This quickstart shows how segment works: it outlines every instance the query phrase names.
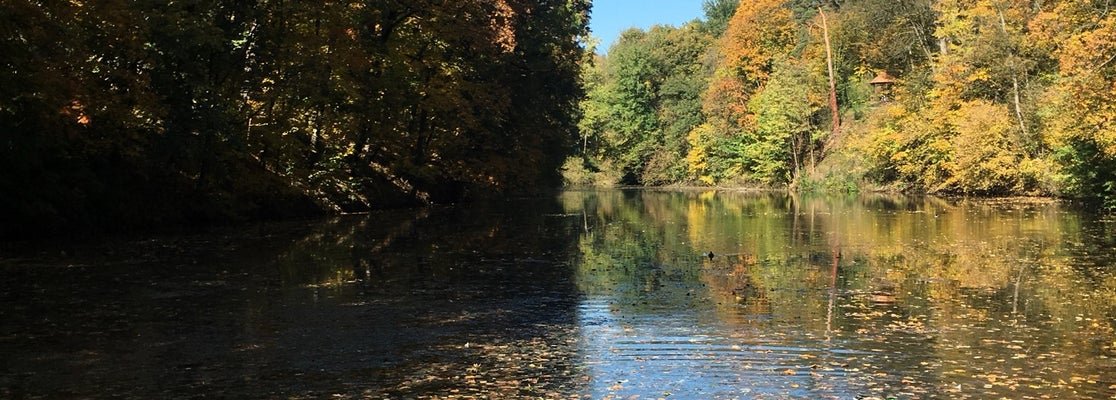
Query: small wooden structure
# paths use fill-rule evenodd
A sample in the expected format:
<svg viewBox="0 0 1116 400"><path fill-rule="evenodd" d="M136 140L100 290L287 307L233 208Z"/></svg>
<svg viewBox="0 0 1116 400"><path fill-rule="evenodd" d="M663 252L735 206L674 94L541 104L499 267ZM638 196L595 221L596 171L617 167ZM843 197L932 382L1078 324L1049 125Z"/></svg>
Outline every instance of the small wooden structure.
<svg viewBox="0 0 1116 400"><path fill-rule="evenodd" d="M873 86L876 98L878 102L886 102L891 100L892 87L896 82L895 78L889 75L885 69L879 73L874 79L868 82Z"/></svg>

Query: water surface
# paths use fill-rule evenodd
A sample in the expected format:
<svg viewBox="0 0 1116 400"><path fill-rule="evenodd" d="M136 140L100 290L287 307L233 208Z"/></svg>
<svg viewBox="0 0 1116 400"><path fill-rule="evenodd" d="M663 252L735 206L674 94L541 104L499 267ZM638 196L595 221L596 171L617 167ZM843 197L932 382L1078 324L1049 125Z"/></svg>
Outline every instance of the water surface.
<svg viewBox="0 0 1116 400"><path fill-rule="evenodd" d="M252 398L725 398L1116 398L1116 222L1063 204L1040 201L973 201L879 196L814 197L707 191L568 191L557 197L216 230L189 235L22 246L0 259L0 398L116 397L137 398L225 397Z"/></svg>

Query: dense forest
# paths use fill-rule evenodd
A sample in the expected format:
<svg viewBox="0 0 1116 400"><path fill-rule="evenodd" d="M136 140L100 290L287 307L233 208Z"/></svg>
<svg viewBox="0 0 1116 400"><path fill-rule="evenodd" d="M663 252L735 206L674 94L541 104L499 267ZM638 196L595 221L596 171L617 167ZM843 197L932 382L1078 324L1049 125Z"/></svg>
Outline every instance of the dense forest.
<svg viewBox="0 0 1116 400"><path fill-rule="evenodd" d="M705 0L706 17L679 27L665 26L628 30L602 55L583 67L587 96L582 102L580 153L562 167L568 184L688 184L777 187L805 190L850 190L879 189L965 195L1050 195L1097 200L1110 208L1116 207L1116 16L1111 0L844 0Z"/></svg>
<svg viewBox="0 0 1116 400"><path fill-rule="evenodd" d="M113 0L71 1L13 1L0 2L0 219L0 236L16 237L67 230L165 226L279 217L451 201L494 193L510 193L560 184L559 167L576 141L577 105L582 96L580 80L590 0L380 0L309 2L281 0L195 0L168 2Z"/></svg>
<svg viewBox="0 0 1116 400"><path fill-rule="evenodd" d="M592 0L371 0L330 2L194 0L179 2L100 0L81 2L20 0L0 3L0 237L90 229L167 226L352 211L443 202L571 184L704 185L783 187L799 190L883 189L970 195L1049 195L1093 199L1116 208L1116 19L1109 0L753 0L705 0L705 17L684 25L629 30L601 56L587 28Z"/></svg>

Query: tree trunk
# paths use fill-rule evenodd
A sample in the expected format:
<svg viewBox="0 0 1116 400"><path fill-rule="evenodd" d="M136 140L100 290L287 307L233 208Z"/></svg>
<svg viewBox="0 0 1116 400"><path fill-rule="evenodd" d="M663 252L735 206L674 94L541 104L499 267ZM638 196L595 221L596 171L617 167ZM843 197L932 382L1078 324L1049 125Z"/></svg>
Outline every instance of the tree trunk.
<svg viewBox="0 0 1116 400"><path fill-rule="evenodd" d="M1017 119L1019 124L1021 136L1025 141L1028 135L1024 118L1022 111L1018 76L1018 72L1015 67L1015 61L1012 57L1011 64L1009 67L1012 71L1013 95L1014 107ZM1001 24L1002 31L1006 36L1008 33L1006 27L1006 21L1003 15L1002 11L998 10L998 14Z"/></svg>
<svg viewBox="0 0 1116 400"><path fill-rule="evenodd" d="M819 7L819 13L821 17L826 50L828 73L830 94L829 92L829 105L831 109L832 123L832 133L831 138L836 137L839 132L840 126L840 118L837 100L832 52L826 17L823 11Z"/></svg>
<svg viewBox="0 0 1116 400"><path fill-rule="evenodd" d="M1020 129L1023 138L1027 138L1028 134L1021 106L1020 92L1018 80L1018 77L1013 75L1014 106Z"/></svg>
<svg viewBox="0 0 1116 400"><path fill-rule="evenodd" d="M793 166L793 170L792 183L797 184L799 180L801 168L799 157L801 147L798 139L796 139L800 136L796 134L791 136L791 151Z"/></svg>

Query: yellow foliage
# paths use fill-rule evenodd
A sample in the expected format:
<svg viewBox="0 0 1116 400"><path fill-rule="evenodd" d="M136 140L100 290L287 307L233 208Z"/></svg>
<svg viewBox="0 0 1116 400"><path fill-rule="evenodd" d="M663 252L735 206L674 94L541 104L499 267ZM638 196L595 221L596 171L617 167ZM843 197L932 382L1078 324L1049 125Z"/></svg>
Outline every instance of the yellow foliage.
<svg viewBox="0 0 1116 400"><path fill-rule="evenodd" d="M1018 168L1023 152L1012 139L1015 127L1007 107L982 100L963 103L959 109L950 116L955 133L951 140L953 159L949 166L952 177L946 184L959 188L962 192L996 193L1004 193L1021 190L1020 172Z"/></svg>
<svg viewBox="0 0 1116 400"><path fill-rule="evenodd" d="M708 154L711 145L714 139L715 130L710 124L706 123L698 126L688 133L687 138L690 147L686 157L687 168L691 176L696 178L708 185L715 183L713 177L709 175Z"/></svg>
<svg viewBox="0 0 1116 400"><path fill-rule="evenodd" d="M1050 143L1055 146L1061 146L1074 141L1093 141L1107 158L1116 158L1116 100L1116 63L1112 60L1116 51L1116 15L1110 15L1094 23L1097 28L1066 36L1044 31L1044 37L1054 38L1061 46L1058 51L1061 76L1050 94L1050 99L1056 111L1050 119ZM1056 27L1062 26L1061 19L1049 17L1042 23Z"/></svg>
<svg viewBox="0 0 1116 400"><path fill-rule="evenodd" d="M982 69L978 69L968 76L966 79L969 83L987 80L991 77L987 70Z"/></svg>
<svg viewBox="0 0 1116 400"><path fill-rule="evenodd" d="M867 155L875 170L886 175L890 171L894 174L891 178L915 184L928 191L985 194L1032 193L1038 190L1049 190L1052 167L1048 161L1028 158L1018 139L1017 128L1009 107L985 100L963 101L940 95L922 109L912 110L897 104L885 105L874 114L868 122L864 138L858 141L859 151Z"/></svg>

